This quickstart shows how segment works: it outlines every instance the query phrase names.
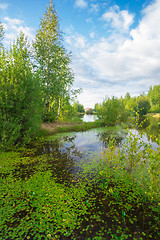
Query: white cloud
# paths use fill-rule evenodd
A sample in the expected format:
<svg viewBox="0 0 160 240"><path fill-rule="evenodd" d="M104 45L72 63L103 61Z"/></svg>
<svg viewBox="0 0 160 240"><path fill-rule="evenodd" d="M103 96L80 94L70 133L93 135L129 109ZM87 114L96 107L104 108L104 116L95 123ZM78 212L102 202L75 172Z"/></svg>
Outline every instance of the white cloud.
<svg viewBox="0 0 160 240"><path fill-rule="evenodd" d="M7 9L8 7L9 6L5 3L0 3L0 9L3 10Z"/></svg>
<svg viewBox="0 0 160 240"><path fill-rule="evenodd" d="M98 3L94 4L91 4L91 7L90 12L99 12L100 8Z"/></svg>
<svg viewBox="0 0 160 240"><path fill-rule="evenodd" d="M90 35L90 38L94 38L95 36L95 32L92 32L88 35Z"/></svg>
<svg viewBox="0 0 160 240"><path fill-rule="evenodd" d="M17 25L22 24L25 22L23 20L17 19L12 19L8 17L5 17L4 19L8 24L13 25Z"/></svg>
<svg viewBox="0 0 160 240"><path fill-rule="evenodd" d="M22 32L27 36L29 40L33 40L34 36L33 32L34 30L32 28L25 26L24 21L20 19L14 19L7 17L4 18L4 23L3 23L5 31L5 43L8 44L17 38L18 34L21 32Z"/></svg>
<svg viewBox="0 0 160 240"><path fill-rule="evenodd" d="M160 24L160 0L154 2L144 10L142 19L138 26L130 31L128 37L124 37L123 33L112 34L109 38L101 38L99 41L91 43L81 35L80 38L85 40L82 48L77 48L75 44L71 41L73 57L73 69L75 73L75 78L76 80L75 87L84 87L84 92L79 98L80 102L86 106L84 107L93 107L95 102L98 102L103 100L105 96L111 97L112 96L118 96L116 97L124 96L126 92L130 92L132 96L148 91L150 86L160 83ZM117 19L114 23L115 27L120 27L124 29L128 29L133 20L133 15L126 13L128 12L119 11L120 16L124 18L122 22L116 14ZM113 21L111 17L114 15L110 15L110 19ZM76 43L76 36L75 39L73 38Z"/></svg>
<svg viewBox="0 0 160 240"><path fill-rule="evenodd" d="M66 35L65 40L67 44L73 47L73 49L80 49L78 50L86 48L87 43L87 39L82 35L77 33L74 35L67 36Z"/></svg>
<svg viewBox="0 0 160 240"><path fill-rule="evenodd" d="M92 24L90 23L94 23L93 22L92 18L88 18L87 17L86 22Z"/></svg>
<svg viewBox="0 0 160 240"><path fill-rule="evenodd" d="M75 7L82 8L87 8L88 6L88 5L87 1L83 0L76 0L75 3Z"/></svg>
<svg viewBox="0 0 160 240"><path fill-rule="evenodd" d="M125 31L125 32L129 30L129 28L133 23L134 16L133 14L129 14L128 11L124 10L120 11L119 7L117 5L115 6L110 8L110 10L105 12L102 16L102 20L106 21L107 23L111 25L112 28L117 30L118 31Z"/></svg>

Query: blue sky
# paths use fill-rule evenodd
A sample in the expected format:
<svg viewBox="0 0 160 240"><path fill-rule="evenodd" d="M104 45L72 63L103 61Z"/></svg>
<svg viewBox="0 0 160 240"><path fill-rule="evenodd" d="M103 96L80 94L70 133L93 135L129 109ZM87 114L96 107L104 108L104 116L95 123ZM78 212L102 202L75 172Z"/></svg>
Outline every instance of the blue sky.
<svg viewBox="0 0 160 240"><path fill-rule="evenodd" d="M160 83L160 0L120 0L122 1L114 0L53 0L56 9L60 20L60 24L64 39L64 45L67 50L72 52L71 64L75 77L74 88L83 88L83 92L77 99L86 107L94 107L95 103L103 101L107 97L117 96L118 97L124 96L128 91L133 97L149 90L149 87ZM22 31L27 35L30 40L33 40L39 26L40 20L46 10L49 0L0 0L0 21L4 24L5 32L4 44L6 46L16 38L18 32Z"/></svg>

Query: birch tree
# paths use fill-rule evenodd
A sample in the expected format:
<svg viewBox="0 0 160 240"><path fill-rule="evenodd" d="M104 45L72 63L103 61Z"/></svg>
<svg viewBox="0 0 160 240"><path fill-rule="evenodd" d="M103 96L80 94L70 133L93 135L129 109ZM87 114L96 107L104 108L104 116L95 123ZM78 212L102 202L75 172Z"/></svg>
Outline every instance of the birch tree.
<svg viewBox="0 0 160 240"><path fill-rule="evenodd" d="M4 35L3 29L3 25L1 23L0 21L0 43L3 38L3 33Z"/></svg>
<svg viewBox="0 0 160 240"><path fill-rule="evenodd" d="M60 30L59 18L56 11L52 1L50 1L48 7L47 5L47 10L41 20L39 29L37 32L34 44L33 44L35 51L35 58L37 63L38 71L40 77L40 81L42 89L43 99L44 104L48 113L54 112L56 117L60 112L60 108L61 102L63 98L67 93L68 95L69 90L73 83L73 76L72 71L69 65L70 63L70 55L68 54L63 46L63 42L62 33Z"/></svg>

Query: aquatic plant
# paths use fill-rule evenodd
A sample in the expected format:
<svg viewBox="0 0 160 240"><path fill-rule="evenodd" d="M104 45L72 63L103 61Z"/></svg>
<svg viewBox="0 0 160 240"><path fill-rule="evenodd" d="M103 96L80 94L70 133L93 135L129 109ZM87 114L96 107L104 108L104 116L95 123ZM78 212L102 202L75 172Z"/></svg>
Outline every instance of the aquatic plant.
<svg viewBox="0 0 160 240"><path fill-rule="evenodd" d="M0 153L0 177L1 181L0 210L0 238L5 240L14 239L102 239L159 239L160 235L160 177L160 147L154 150L147 144L143 142L142 136L137 136L131 132L119 149L113 139L109 140L108 146L99 161L93 159L89 162L80 165L81 172L74 176L69 174L69 179L64 179L61 182L60 172L58 172L58 165L53 166L53 153L41 155L37 155L36 149L28 149L22 148L15 152L4 152ZM67 171L64 167L64 174L68 175ZM40 141L37 145L44 145ZM158 145L160 141L156 139Z"/></svg>

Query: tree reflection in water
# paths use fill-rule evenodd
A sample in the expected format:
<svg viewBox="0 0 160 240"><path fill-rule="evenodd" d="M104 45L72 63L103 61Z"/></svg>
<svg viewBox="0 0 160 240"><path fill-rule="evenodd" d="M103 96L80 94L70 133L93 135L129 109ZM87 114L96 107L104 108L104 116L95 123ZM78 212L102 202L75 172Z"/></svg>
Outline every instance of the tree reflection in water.
<svg viewBox="0 0 160 240"><path fill-rule="evenodd" d="M98 136L100 141L104 144L105 148L109 147L108 146L108 144L110 140L114 140L114 141L117 146L120 146L122 144L122 140L125 138L128 133L126 133L118 131L106 131L104 132L98 133L97 136Z"/></svg>
<svg viewBox="0 0 160 240"><path fill-rule="evenodd" d="M127 131L123 129L120 130L116 128L111 129L103 128L98 129L93 129L89 131L84 132L70 133L57 135L56 138L52 138L37 145L32 147L32 150L29 149L28 154L22 155L26 160L17 165L16 166L13 171L13 177L18 178L24 179L29 178L34 175L35 172L39 171L44 172L49 170L56 177L57 181L62 182L66 182L72 181L73 177L76 173L80 171L80 164L87 161L92 161L96 156L97 160L103 150L108 147L109 141L114 139L116 146L120 147L122 143L128 135ZM145 124L147 135L144 135L143 139L146 143L149 139L150 133L157 133L160 127L157 123L157 119L151 119L148 126L148 121L145 122ZM153 143L150 141L154 149L158 146ZM138 134L138 130L134 130L136 135ZM133 129L130 130L133 131Z"/></svg>
<svg viewBox="0 0 160 240"><path fill-rule="evenodd" d="M57 181L60 182L71 181L72 178L76 171L78 171L78 166L76 166L75 161L81 159L83 154L80 152L74 142L76 137L77 136L68 136L61 139L57 139L53 141L48 141L44 142L36 147L35 154L35 159L36 160L31 163L25 164L19 164L14 171L13 174L14 177L23 179L23 180L32 176L37 171L41 171L46 172L44 171L50 170L52 173L54 177L56 177Z"/></svg>

